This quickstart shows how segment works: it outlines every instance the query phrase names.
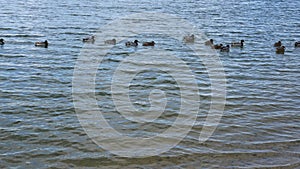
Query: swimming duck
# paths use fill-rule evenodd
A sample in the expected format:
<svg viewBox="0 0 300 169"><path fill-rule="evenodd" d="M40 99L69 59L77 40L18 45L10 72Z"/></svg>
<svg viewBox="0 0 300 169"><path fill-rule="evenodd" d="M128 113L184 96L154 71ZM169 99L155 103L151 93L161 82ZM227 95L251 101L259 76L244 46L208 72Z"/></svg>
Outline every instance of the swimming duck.
<svg viewBox="0 0 300 169"><path fill-rule="evenodd" d="M116 44L116 39L112 39L110 40L105 40L105 44L109 44L114 45Z"/></svg>
<svg viewBox="0 0 300 169"><path fill-rule="evenodd" d="M285 46L281 46L276 48L276 53L279 54L284 54L285 50Z"/></svg>
<svg viewBox="0 0 300 169"><path fill-rule="evenodd" d="M230 46L229 45L221 47L220 52L229 52L230 50Z"/></svg>
<svg viewBox="0 0 300 169"><path fill-rule="evenodd" d="M93 36L85 38L84 37L82 41L85 42L91 42L91 43L95 42L95 37Z"/></svg>
<svg viewBox="0 0 300 169"><path fill-rule="evenodd" d="M48 41L46 40L43 42L35 42L35 46L38 47L43 47L47 48L48 46Z"/></svg>
<svg viewBox="0 0 300 169"><path fill-rule="evenodd" d="M231 43L231 47L241 47L241 49L244 45L244 40L239 41L241 42L233 42Z"/></svg>
<svg viewBox="0 0 300 169"><path fill-rule="evenodd" d="M194 43L195 37L193 33L192 35L184 36L183 41L186 43Z"/></svg>
<svg viewBox="0 0 300 169"><path fill-rule="evenodd" d="M295 43L295 47L300 47L300 41L296 42Z"/></svg>
<svg viewBox="0 0 300 169"><path fill-rule="evenodd" d="M128 47L131 46L136 46L134 47L138 46L138 42L140 41L136 40L133 42L131 42L129 41L124 44Z"/></svg>
<svg viewBox="0 0 300 169"><path fill-rule="evenodd" d="M213 45L212 48L215 49L221 49L223 46L223 44L218 44L220 45L215 44L217 45Z"/></svg>
<svg viewBox="0 0 300 169"><path fill-rule="evenodd" d="M145 42L141 45L146 46L154 46L155 44L155 42L153 41L149 42Z"/></svg>
<svg viewBox="0 0 300 169"><path fill-rule="evenodd" d="M214 45L213 44L213 39L211 39L207 41L206 40L205 45L210 46Z"/></svg>
<svg viewBox="0 0 300 169"><path fill-rule="evenodd" d="M277 41L279 42L274 43L274 47L280 47L282 45L281 41Z"/></svg>
<svg viewBox="0 0 300 169"><path fill-rule="evenodd" d="M4 45L5 44L4 39L0 39L0 45Z"/></svg>

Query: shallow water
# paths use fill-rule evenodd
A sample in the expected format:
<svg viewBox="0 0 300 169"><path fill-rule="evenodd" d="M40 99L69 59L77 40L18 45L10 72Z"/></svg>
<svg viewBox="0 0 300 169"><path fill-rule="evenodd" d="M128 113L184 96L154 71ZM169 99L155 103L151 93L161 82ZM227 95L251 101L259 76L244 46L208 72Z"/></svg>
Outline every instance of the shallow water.
<svg viewBox="0 0 300 169"><path fill-rule="evenodd" d="M6 44L0 48L0 131L1 144L0 153L0 168L67 168L71 167L82 168L192 168L284 168L300 168L300 84L300 73L299 69L300 57L300 50L293 47L294 42L300 40L300 1L244 1L229 0L225 2L215 1L139 1L135 0L106 2L98 1L19 1L13 0L8 2L1 0L0 21L0 38L5 38ZM213 38L218 43L227 43L242 39L246 41L244 49L232 49L230 53L219 54L226 73L227 89L226 105L220 124L210 139L204 143L198 142L202 122L206 116L210 102L210 82L205 68L201 63L201 59L188 56L184 60L188 62L196 76L200 94L201 106L196 124L181 143L166 153L157 156L144 158L120 158L99 147L86 135L77 118L72 99L72 80L75 62L84 46L81 39L97 32L100 27L117 18L130 14L148 11L175 14L191 22L209 38ZM110 81L116 66L134 50L125 48L119 43L113 53L105 58L97 73L96 95L99 107L115 129L127 135L151 135L165 130L175 120L180 101L178 86L170 76L158 70L140 73L133 81L130 95L133 103L142 110L149 106L148 97L150 91L155 87L167 91L168 101L165 112L160 121L142 126L138 125L128 125L124 128L128 122L117 113L110 98ZM160 37L153 37L161 46L179 53L186 49L174 43L168 44ZM276 55L272 45L280 39L287 48L285 55ZM46 40L51 44L47 49L34 47L33 42ZM139 46L138 50L147 50Z"/></svg>

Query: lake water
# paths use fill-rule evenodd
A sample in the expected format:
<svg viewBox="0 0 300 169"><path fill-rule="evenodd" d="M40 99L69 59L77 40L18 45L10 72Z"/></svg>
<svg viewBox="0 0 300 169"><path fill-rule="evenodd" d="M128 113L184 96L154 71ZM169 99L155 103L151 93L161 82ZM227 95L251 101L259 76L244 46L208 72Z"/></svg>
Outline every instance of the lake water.
<svg viewBox="0 0 300 169"><path fill-rule="evenodd" d="M5 38L6 44L0 48L0 168L300 168L300 160L300 48L294 49L294 42L300 41L300 1L265 0L241 1L229 0L225 1L207 0L202 1L182 0L175 1L165 0L151 1L123 0L106 2L97 0L83 1L76 0L56 1L34 1L0 0L0 38ZM187 56L186 61L191 61L190 66L195 74L199 88L201 107L196 124L182 142L167 152L153 157L137 158L129 158L119 157L100 147L89 138L81 126L75 112L72 95L72 82L74 67L84 45L80 39L96 33L100 27L120 17L140 12L159 12L177 15L191 22L209 38L224 44L245 39L245 47L233 49L228 53L219 53L226 75L227 95L225 109L219 125L209 140L203 143L198 142L199 135L210 104L210 82L205 68L201 63L201 59ZM168 100L165 114L162 121L142 128L138 125L129 125L116 111L110 97L110 79L119 62L136 49L122 47L116 49L115 53L106 57L97 74L96 94L100 108L115 129L129 135L144 135L163 131L174 122L180 105L179 90L173 78L164 72L153 70L139 74L132 83L131 101L142 109L150 105L146 98L154 87L167 91ZM160 37L152 37L162 46L179 53L185 50L175 43L168 44ZM280 39L286 47L286 54L276 55L272 44ZM34 48L34 42L46 40L50 43L48 48ZM136 50L146 50L142 46Z"/></svg>

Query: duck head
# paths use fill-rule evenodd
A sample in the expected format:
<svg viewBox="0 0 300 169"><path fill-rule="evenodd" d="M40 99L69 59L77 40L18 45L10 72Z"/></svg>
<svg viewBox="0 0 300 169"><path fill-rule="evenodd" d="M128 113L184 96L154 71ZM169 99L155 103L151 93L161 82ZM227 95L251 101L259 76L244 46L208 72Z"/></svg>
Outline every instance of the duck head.
<svg viewBox="0 0 300 169"><path fill-rule="evenodd" d="M44 43L45 43L45 48L49 47L48 46L48 41L46 39Z"/></svg>

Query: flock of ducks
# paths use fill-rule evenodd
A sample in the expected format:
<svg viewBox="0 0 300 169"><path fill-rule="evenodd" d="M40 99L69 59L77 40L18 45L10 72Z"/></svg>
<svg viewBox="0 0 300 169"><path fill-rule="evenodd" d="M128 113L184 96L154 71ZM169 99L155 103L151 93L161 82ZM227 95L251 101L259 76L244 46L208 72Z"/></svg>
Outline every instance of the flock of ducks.
<svg viewBox="0 0 300 169"><path fill-rule="evenodd" d="M138 40L133 40L135 41L127 41L125 44L125 46L130 47L130 46L137 47L139 42ZM81 40L85 43L94 43L95 41L95 36L91 36L91 37L84 38ZM108 39L110 40L106 40L105 39L104 44L115 45L116 45L116 39ZM153 41L149 42L143 42L142 45L145 46L154 46L155 44L155 42Z"/></svg>
<svg viewBox="0 0 300 169"><path fill-rule="evenodd" d="M220 52L229 52L231 47L238 47L243 48L244 46L244 40L242 40L239 42L233 42L225 46L226 45L220 44L214 44L214 40L212 38L204 43L206 46L210 46L213 49L220 50ZM279 41L273 44L275 45L272 46L276 47L276 53L279 54L284 54L285 52L286 47L282 45L282 43L283 42ZM183 42L188 43L194 43L195 41L195 36L196 35L192 34L183 37ZM48 46L48 41L46 40L42 42L36 42L33 44L37 47L42 47L47 48ZM133 40L135 41L131 41L125 42L125 46L130 47L130 46L135 47L137 47L139 42L138 40ZM94 43L95 41L95 36L91 36L89 37L84 38L81 40L85 43ZM107 44L112 45L116 45L116 39L111 39L109 40L105 40L104 43ZM153 41L149 41L151 42L144 42L143 41L142 46L155 46L155 42ZM300 48L300 41L294 43L295 48ZM0 45L4 45L5 44L4 39L0 39Z"/></svg>
<svg viewBox="0 0 300 169"><path fill-rule="evenodd" d="M212 39L209 40L205 42L205 45L210 46L211 46L212 49L216 49L221 51L219 52L228 52L230 51L230 47L238 47L243 48L244 46L244 42L246 41L242 40L239 42L234 42L230 43L230 45L223 46L225 45L221 44L214 44L214 40Z"/></svg>
<svg viewBox="0 0 300 169"><path fill-rule="evenodd" d="M229 45L223 46L223 44L215 44L214 46L214 42L213 39L211 39L207 41L206 40L205 45L210 46L211 46L212 49L219 49L221 53L222 52L228 52L230 51L230 47L238 47L243 48L244 46L244 42L246 41L242 40L239 42L233 42ZM285 52L286 47L282 45L282 42L280 41L277 42L273 44L275 45L272 46L276 47L276 53L279 54L284 54ZM295 43L295 48L296 48L300 47L300 41L296 42Z"/></svg>
<svg viewBox="0 0 300 169"><path fill-rule="evenodd" d="M229 45L226 45L226 46L222 44L214 44L214 40L212 39L209 40L204 43L206 46L210 46L213 49L220 50L220 52L228 52L230 51L230 47L240 47L240 48L244 47L244 42L246 41L242 40L239 42L233 42ZM185 36L183 39L184 42L187 43L194 43L195 39L195 37L192 33L192 35Z"/></svg>

